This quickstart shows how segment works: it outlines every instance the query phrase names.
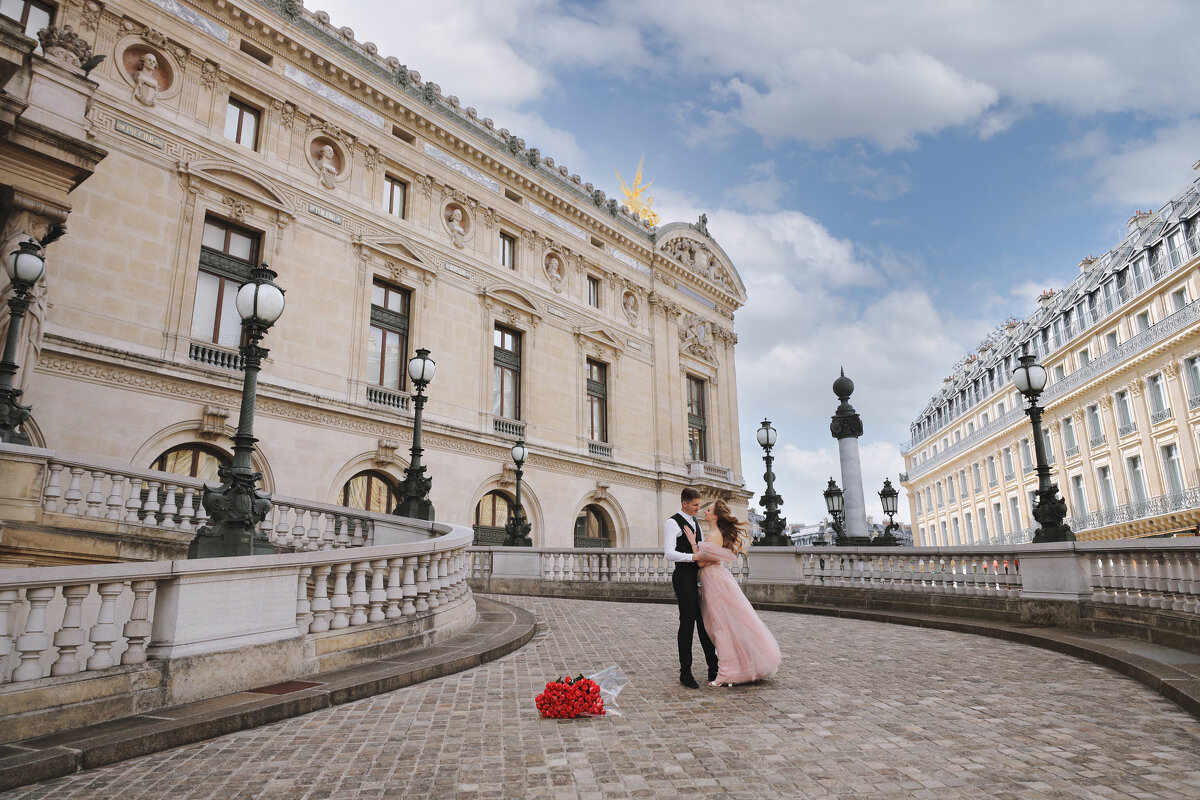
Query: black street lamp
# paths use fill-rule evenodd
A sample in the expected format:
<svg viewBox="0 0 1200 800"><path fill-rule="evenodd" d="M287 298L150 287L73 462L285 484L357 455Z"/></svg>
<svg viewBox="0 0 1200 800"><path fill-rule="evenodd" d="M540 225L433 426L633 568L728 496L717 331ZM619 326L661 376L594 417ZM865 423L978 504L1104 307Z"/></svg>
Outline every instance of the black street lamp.
<svg viewBox="0 0 1200 800"><path fill-rule="evenodd" d="M15 292L9 300L10 320L2 358L0 362L0 442L12 444L31 445L30 439L21 427L31 416L31 406L21 405L18 401L23 391L13 387L13 380L18 367L15 361L23 318L30 304L27 294L44 273L45 263L38 244L30 240L20 242L17 249L5 259L5 269Z"/></svg>
<svg viewBox="0 0 1200 800"><path fill-rule="evenodd" d="M256 485L263 475L253 470L251 458L256 440L253 432L258 372L269 351L259 345L270 328L279 319L285 308L284 292L273 281L278 275L265 264L251 270L251 280L238 289L234 305L242 320L243 342L239 349L243 362L243 380L238 427L234 436L233 465L220 467L217 473L222 482L217 488L203 487L201 501L210 518L210 522L199 529L189 548L189 557L196 558L273 553L276 549L258 528L271 506L269 494L259 490Z"/></svg>
<svg viewBox="0 0 1200 800"><path fill-rule="evenodd" d="M878 493L884 513L889 517L889 522L883 533L874 539L872 543L879 546L895 546L899 544L894 532L900 529L894 521L894 517L898 510L898 500L899 492L892 485L889 478L885 478L883 489Z"/></svg>
<svg viewBox="0 0 1200 800"><path fill-rule="evenodd" d="M436 366L427 349L419 348L408 364L408 373L415 386L413 435L410 464L400 488L401 499L393 513L401 516L430 521L434 520L434 508L428 497L433 479L425 475L425 468L421 463L421 431L422 411L427 398L423 393L425 388L433 379Z"/></svg>
<svg viewBox="0 0 1200 800"><path fill-rule="evenodd" d="M1066 503L1058 494L1058 487L1050 480L1050 470L1047 462L1041 422L1042 408L1037 405L1037 399L1047 383L1047 375L1044 367L1036 363L1035 356L1026 354L1020 357L1019 364L1013 373L1014 384L1020 393L1025 396L1029 404L1026 410L1032 424L1038 483L1038 500L1032 512L1038 525L1033 538L1033 543L1075 541L1076 537L1064 520L1066 515Z"/></svg>
<svg viewBox="0 0 1200 800"><path fill-rule="evenodd" d="M842 544L845 540L845 535L843 523L844 519L844 496L842 491L831 476L827 487L823 494L828 512L832 520L831 525L835 534L835 540L830 544Z"/></svg>
<svg viewBox="0 0 1200 800"><path fill-rule="evenodd" d="M515 503L511 514L505 528L504 546L521 546L532 547L532 541L530 536L531 524L526 519L521 501L521 492L522 466L526 459L528 452L523 440L519 440L516 444L512 446L511 451L512 458L516 466L515 479L516 484L515 493Z"/></svg>
<svg viewBox="0 0 1200 800"><path fill-rule="evenodd" d="M791 539L782 533L786 525L786 519L780 517L779 507L785 502L774 490L773 483L775 476L772 470L773 458L770 451L777 441L777 431L765 417L756 434L757 441L764 451L766 490L760 501L766 511L765 518L759 526L765 535L754 544L764 546L787 546L792 544Z"/></svg>

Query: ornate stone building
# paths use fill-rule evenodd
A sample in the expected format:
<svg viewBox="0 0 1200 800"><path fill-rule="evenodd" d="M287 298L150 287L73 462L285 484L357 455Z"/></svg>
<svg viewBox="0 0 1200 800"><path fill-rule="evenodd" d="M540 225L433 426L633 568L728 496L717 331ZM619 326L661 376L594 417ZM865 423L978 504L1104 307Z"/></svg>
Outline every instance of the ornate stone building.
<svg viewBox="0 0 1200 800"><path fill-rule="evenodd" d="M907 490L917 545L1030 541L1033 531L1031 504L1037 485L1030 424L1011 378L1019 356L1028 349L1048 371L1049 381L1040 401L1052 474L1068 507L1068 521L1079 539L1102 539L1161 534L1194 529L1200 522L1200 307L1200 182L1199 178L1156 212L1136 212L1124 239L1102 256L1081 260L1077 277L1061 291L1043 293L1034 315L1002 325L956 366L911 428L912 437L905 453Z"/></svg>
<svg viewBox="0 0 1200 800"><path fill-rule="evenodd" d="M253 265L269 261L288 307L263 342L270 352L259 381L255 461L268 491L376 510L393 508L412 439L406 361L419 346L438 363L425 408L422 441L438 520L476 525L485 540L503 527L514 486L509 447L520 436L529 444L521 491L536 546L654 546L685 484L746 506L739 461L733 318L746 293L735 268L701 221L651 226L567 169L344 28L290 0L64 0L50 10L53 29L106 58L85 76L77 53L33 52L34 69L53 72L80 97L78 120L57 130L74 138L73 173L53 176L46 219L68 222L69 234L48 246L41 310L29 326L19 375L34 413L26 428L36 446L209 478L229 456L240 394L239 321L231 299ZM10 199L7 236L45 231L12 215L21 202Z"/></svg>

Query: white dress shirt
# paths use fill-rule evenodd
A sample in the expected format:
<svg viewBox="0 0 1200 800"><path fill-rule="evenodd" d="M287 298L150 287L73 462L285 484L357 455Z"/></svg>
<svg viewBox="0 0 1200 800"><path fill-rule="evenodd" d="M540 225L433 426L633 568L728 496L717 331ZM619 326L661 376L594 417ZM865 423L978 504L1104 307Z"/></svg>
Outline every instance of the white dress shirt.
<svg viewBox="0 0 1200 800"><path fill-rule="evenodd" d="M682 528L672 516L665 521L663 534L664 538L664 555L667 560L673 562L690 562L695 560L693 554L681 552L675 549L677 537L683 533ZM693 531L699 532L699 524L695 517L690 517L681 511L681 515L693 524Z"/></svg>

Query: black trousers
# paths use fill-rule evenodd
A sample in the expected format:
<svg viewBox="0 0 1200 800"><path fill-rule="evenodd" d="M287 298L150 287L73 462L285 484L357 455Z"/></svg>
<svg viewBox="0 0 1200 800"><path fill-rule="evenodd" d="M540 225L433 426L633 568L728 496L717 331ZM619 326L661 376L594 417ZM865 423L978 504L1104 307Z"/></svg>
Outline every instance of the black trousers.
<svg viewBox="0 0 1200 800"><path fill-rule="evenodd" d="M718 661L715 648L705 629L701 613L698 586L698 567L688 562L676 563L672 576L672 582L679 610L678 649L681 673L690 673L692 668L692 647L694 630L698 630L701 645L710 673L717 673Z"/></svg>

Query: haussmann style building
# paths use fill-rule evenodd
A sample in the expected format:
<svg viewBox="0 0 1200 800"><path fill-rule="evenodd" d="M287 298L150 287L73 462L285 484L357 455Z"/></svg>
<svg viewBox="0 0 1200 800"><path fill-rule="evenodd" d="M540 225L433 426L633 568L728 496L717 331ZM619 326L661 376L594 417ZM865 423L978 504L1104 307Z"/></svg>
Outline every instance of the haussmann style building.
<svg viewBox="0 0 1200 800"><path fill-rule="evenodd" d="M23 327L16 379L33 414L24 427L35 447L145 469L216 480L217 465L229 462L241 391L240 322L232 298L253 267L267 261L286 293L286 310L262 343L270 351L259 379L254 462L267 491L375 511L391 511L408 460L413 412L405 365L417 348L427 348L437 367L424 411L422 441L436 519L475 526L480 543L499 543L514 498L513 442L522 437L530 449L521 488L535 546L657 546L662 519L678 508L678 491L691 484L746 511L739 457L733 316L747 298L737 271L701 220L654 226L570 171L328 17L290 0L125 0L110 2L16 0L3 6L9 98L23 92L28 109L10 108L3 199L5 249L67 229L45 247L46 269ZM89 471L68 469L50 476L56 497L89 494ZM53 158L33 157L12 130L41 113L25 139L59 135ZM12 541L0 543L0 558L11 563L40 563Z"/></svg>
<svg viewBox="0 0 1200 800"><path fill-rule="evenodd" d="M1200 182L1199 178L1155 212L1138 211L1129 222L1127 236L1104 255L1081 260L1077 277L1061 290L1044 292L1033 315L1001 325L957 365L913 425L905 451L906 487L917 545L952 545L1030 541L1035 527L1031 512L1037 489L1032 429L1011 374L1025 351L1047 368L1049 380L1041 398L1046 451L1053 477L1068 508L1067 522L1079 539L1109 539L1187 532L1200 524L1200 303L1195 302L1200 289Z"/></svg>

